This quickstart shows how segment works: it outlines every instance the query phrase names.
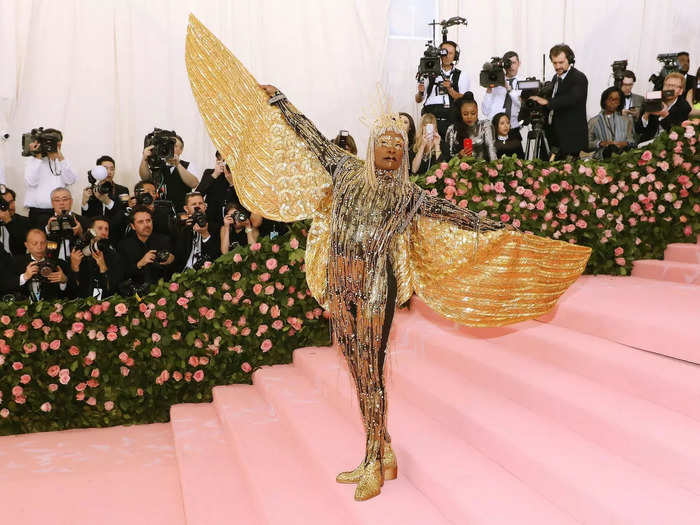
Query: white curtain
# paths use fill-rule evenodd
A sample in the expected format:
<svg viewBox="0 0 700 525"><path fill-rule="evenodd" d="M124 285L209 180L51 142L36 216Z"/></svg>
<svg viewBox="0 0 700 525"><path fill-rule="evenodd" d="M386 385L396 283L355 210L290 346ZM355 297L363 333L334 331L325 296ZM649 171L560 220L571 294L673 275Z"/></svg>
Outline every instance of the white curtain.
<svg viewBox="0 0 700 525"><path fill-rule="evenodd" d="M240 58L259 81L276 85L332 139L340 129L349 129L364 154L368 131L359 120L375 93L383 61L389 0L329 2L325 0L290 1L286 0L171 0L60 0L0 0L0 129L5 121L12 134L10 142L0 145L0 162L4 160L8 185L18 191L18 204L23 202L23 160L19 155L21 134L37 126L60 128L64 133L63 152L81 179L72 189L76 210L82 188L87 185L87 172L101 154L110 154L117 160L117 181L131 187L137 180L144 135L155 126L178 131L185 141L183 157L204 169L212 164L214 151L192 96L183 57L188 14L192 12Z"/></svg>
<svg viewBox="0 0 700 525"><path fill-rule="evenodd" d="M647 80L651 74L659 71L660 65L656 60L657 54L685 50L691 55L690 73L694 75L700 63L700 2L687 0L648 1L644 0L500 0L493 2L473 0L424 0L433 7L438 21L459 15L468 19L468 27L449 28L449 38L457 42L461 49L460 69L467 74L477 101L481 100L486 90L478 86L479 70L493 56L502 56L508 49L517 51L521 59L520 75L542 77L542 56L556 43L565 42L571 46L576 56L576 67L587 75L589 83L587 110L589 118L600 112L600 93L612 83L610 64L617 59L628 59L628 67L638 76L634 92L642 94L652 89ZM390 38L384 77L391 86L403 110L418 116L421 110L412 97L416 93L415 73L426 39ZM545 77L548 81L554 74L549 58L545 56ZM393 0L410 4L416 0Z"/></svg>

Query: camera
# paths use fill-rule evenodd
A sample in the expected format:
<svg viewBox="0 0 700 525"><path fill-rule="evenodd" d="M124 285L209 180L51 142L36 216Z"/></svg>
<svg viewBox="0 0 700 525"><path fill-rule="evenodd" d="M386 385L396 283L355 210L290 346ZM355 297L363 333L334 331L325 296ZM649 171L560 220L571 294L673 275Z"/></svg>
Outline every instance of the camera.
<svg viewBox="0 0 700 525"><path fill-rule="evenodd" d="M167 250L157 250L155 254L154 264L155 263L163 263L169 258L170 254L171 253Z"/></svg>
<svg viewBox="0 0 700 525"><path fill-rule="evenodd" d="M147 160L149 168L153 171L160 169L168 159L174 158L174 148L177 140L175 131L163 130L155 127L152 132L146 135L144 139L144 148L154 146Z"/></svg>
<svg viewBox="0 0 700 525"><path fill-rule="evenodd" d="M503 59L499 57L492 57L490 62L484 64L479 77L480 86L486 88L497 86L505 86L505 71L511 67L511 61L509 58Z"/></svg>
<svg viewBox="0 0 700 525"><path fill-rule="evenodd" d="M61 238L70 238L73 234L73 229L76 225L76 219L69 211L63 210L61 214L56 216L56 220L49 222L48 227L49 235Z"/></svg>
<svg viewBox="0 0 700 525"><path fill-rule="evenodd" d="M670 73L679 70L678 53L666 53L657 55L657 61L662 62L662 67L658 74L653 74L649 77L649 81L653 84L654 91L661 91L665 77Z"/></svg>
<svg viewBox="0 0 700 525"><path fill-rule="evenodd" d="M37 262L38 271L34 278L41 281L45 282L49 282L48 279L49 275L57 271L58 267L55 261L52 260L47 257L44 260Z"/></svg>
<svg viewBox="0 0 700 525"><path fill-rule="evenodd" d="M62 135L60 131L51 129L47 130L41 127L32 130L22 135L22 156L27 157L37 154L44 156L58 151L58 143L62 141ZM38 150L32 151L30 145L35 142L38 142L39 146Z"/></svg>
<svg viewBox="0 0 700 525"><path fill-rule="evenodd" d="M198 208L195 208L195 210L191 217L192 223L197 225L200 227L204 227L208 224L207 218L205 213Z"/></svg>
<svg viewBox="0 0 700 525"><path fill-rule="evenodd" d="M250 212L235 202L229 202L226 206L224 215L230 215L234 221L240 223L244 222L250 218Z"/></svg>
<svg viewBox="0 0 700 525"><path fill-rule="evenodd" d="M124 297L132 296L136 296L140 300L139 296L144 295L147 293L150 286L145 283L139 284L134 282L133 279L130 278L123 282L119 286L119 293Z"/></svg>
<svg viewBox="0 0 700 525"><path fill-rule="evenodd" d="M135 204L138 205L150 206L154 201L154 197L149 193L144 191L140 191L135 194Z"/></svg>
<svg viewBox="0 0 700 525"><path fill-rule="evenodd" d="M8 211L10 208L10 203L9 203L4 199L4 195L7 193L7 189L5 185L4 184L0 184L0 211Z"/></svg>
<svg viewBox="0 0 700 525"><path fill-rule="evenodd" d="M105 195L112 193L114 186L111 181L107 180L108 175L106 169L102 166L98 166L88 171L88 181L90 182L93 193L99 193Z"/></svg>
<svg viewBox="0 0 700 525"><path fill-rule="evenodd" d="M626 60L620 60L614 61L611 65L613 74L614 84L615 87L620 88L622 83L624 73L627 69L628 61Z"/></svg>
<svg viewBox="0 0 700 525"><path fill-rule="evenodd" d="M86 257L91 255L98 251L104 253L112 249L108 240L106 239L97 238L93 230L90 230L85 236L77 240L74 245L74 249L81 251Z"/></svg>
<svg viewBox="0 0 700 525"><path fill-rule="evenodd" d="M467 25L467 19L460 17L454 17L440 22L434 21L429 24L433 29L433 39L428 41L423 55L420 59L416 79L419 82L425 78L428 78L432 85L437 77L441 75L442 71L442 66L441 57L447 55L448 51L439 47L434 44L436 42L435 29L437 25L441 25L442 39L442 43L448 42L448 28L459 24ZM442 87L438 87L438 95L446 94L446 90ZM459 54L458 49L454 61L458 60Z"/></svg>
<svg viewBox="0 0 700 525"><path fill-rule="evenodd" d="M653 113L661 111L664 107L663 102L663 98L670 98L674 96L675 92L674 90L665 90L661 91L657 91L647 92L641 108L641 113Z"/></svg>
<svg viewBox="0 0 700 525"><path fill-rule="evenodd" d="M521 91L522 104L518 119L523 121L524 125L532 124L534 127L543 128L549 110L530 98L536 96L550 99L553 92L553 84L550 82L542 82L535 77L527 77L526 79L517 81L517 89Z"/></svg>

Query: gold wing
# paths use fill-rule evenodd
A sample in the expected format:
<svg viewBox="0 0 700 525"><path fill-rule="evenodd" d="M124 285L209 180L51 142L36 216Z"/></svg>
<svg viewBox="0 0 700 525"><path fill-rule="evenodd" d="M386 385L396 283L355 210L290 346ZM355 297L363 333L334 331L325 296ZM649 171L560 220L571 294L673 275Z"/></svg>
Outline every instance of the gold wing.
<svg viewBox="0 0 700 525"><path fill-rule="evenodd" d="M268 99L254 78L227 48L194 16L190 14L186 42L186 64L192 90L212 141L229 166L233 175L235 189L243 205L269 219L289 222L309 218L330 189L331 177L307 145L285 121L279 109L268 104Z"/></svg>
<svg viewBox="0 0 700 525"><path fill-rule="evenodd" d="M424 217L416 217L412 225L410 248L411 273L416 294L441 315L470 326L500 326L538 317L550 310L562 294L583 272L591 252L590 248L506 229L479 233L474 232L461 230L444 222Z"/></svg>

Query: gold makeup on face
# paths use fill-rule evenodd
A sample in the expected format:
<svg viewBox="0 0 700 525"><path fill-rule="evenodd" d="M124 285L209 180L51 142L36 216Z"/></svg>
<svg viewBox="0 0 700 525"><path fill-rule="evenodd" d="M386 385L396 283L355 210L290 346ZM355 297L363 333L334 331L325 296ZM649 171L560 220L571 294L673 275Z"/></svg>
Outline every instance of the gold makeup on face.
<svg viewBox="0 0 700 525"><path fill-rule="evenodd" d="M403 149L404 143L403 139L399 137L393 137L389 135L382 135L377 140L377 145L381 147L393 147L397 149Z"/></svg>

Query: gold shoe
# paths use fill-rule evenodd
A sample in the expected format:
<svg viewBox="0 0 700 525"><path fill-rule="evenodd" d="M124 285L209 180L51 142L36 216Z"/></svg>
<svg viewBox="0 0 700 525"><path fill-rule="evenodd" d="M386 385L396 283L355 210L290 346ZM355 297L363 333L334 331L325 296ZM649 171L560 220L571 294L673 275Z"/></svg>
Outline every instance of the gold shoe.
<svg viewBox="0 0 700 525"><path fill-rule="evenodd" d="M354 495L354 499L357 501L362 501L367 500L380 494L382 484L383 484L382 468L378 461L374 461L365 466Z"/></svg>
<svg viewBox="0 0 700 525"><path fill-rule="evenodd" d="M384 478L384 480L393 480L397 478L397 464L396 457L391 447L390 443L385 443L382 463ZM364 464L361 464L353 470L342 472L336 476L336 482L346 484L358 483L364 471Z"/></svg>

